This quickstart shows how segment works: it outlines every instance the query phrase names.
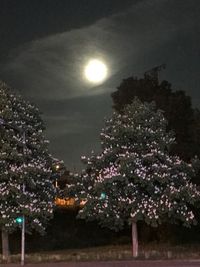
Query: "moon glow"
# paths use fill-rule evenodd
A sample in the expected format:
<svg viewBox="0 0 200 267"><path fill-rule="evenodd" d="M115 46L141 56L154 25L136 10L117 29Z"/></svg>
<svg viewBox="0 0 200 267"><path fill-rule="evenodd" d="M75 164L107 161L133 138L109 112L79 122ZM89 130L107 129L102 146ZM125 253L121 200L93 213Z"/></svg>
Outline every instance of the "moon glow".
<svg viewBox="0 0 200 267"><path fill-rule="evenodd" d="M84 72L85 77L89 82L93 83L98 84L102 82L106 79L108 70L107 71L107 67L101 60L95 59L91 59L85 67Z"/></svg>

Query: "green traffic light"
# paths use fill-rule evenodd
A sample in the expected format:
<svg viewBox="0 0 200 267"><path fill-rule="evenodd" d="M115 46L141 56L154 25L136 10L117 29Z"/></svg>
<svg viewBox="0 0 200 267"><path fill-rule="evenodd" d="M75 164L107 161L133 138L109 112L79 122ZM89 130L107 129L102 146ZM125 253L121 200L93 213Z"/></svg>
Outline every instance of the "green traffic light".
<svg viewBox="0 0 200 267"><path fill-rule="evenodd" d="M16 223L21 224L22 224L24 220L23 217L17 217L15 220Z"/></svg>
<svg viewBox="0 0 200 267"><path fill-rule="evenodd" d="M101 199L105 199L106 197L106 193L102 192L100 198Z"/></svg>

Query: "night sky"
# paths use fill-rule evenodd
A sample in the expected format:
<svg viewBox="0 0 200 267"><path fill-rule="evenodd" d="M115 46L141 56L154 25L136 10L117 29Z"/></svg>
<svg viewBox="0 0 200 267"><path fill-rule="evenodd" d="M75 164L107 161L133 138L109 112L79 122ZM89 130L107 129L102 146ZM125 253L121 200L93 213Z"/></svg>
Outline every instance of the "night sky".
<svg viewBox="0 0 200 267"><path fill-rule="evenodd" d="M80 168L80 155L87 155L91 150L98 151L100 142L99 137L100 131L104 124L104 118L111 114L112 100L110 96L123 79L133 75L141 77L145 71L164 63L167 65L167 69L161 73L160 79L166 79L172 83L174 90L182 89L192 97L193 106L200 107L200 0L78 0L0 0L0 78L12 87L24 97L37 105L41 110L47 129L47 137L50 141L50 148L53 155L63 160L67 168L72 170ZM107 79L100 85L89 84L83 77L83 70L86 63L90 58L101 58L107 65L109 71Z"/></svg>

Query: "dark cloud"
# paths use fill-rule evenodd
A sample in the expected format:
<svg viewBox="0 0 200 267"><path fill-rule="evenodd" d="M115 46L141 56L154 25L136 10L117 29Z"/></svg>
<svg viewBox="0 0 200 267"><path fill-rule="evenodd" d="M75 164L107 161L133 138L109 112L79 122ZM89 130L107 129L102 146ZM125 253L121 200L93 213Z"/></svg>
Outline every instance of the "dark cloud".
<svg viewBox="0 0 200 267"><path fill-rule="evenodd" d="M79 156L93 148L98 148L98 140L99 132L103 124L103 117L111 112L111 104L110 94L119 84L122 79L132 75L142 75L144 71L163 63L167 63L167 69L161 76L171 81L175 89L182 89L192 96L194 105L200 106L200 94L198 90L200 83L199 73L200 69L199 57L200 37L199 33L200 29L199 17L200 5L198 0L185 1L163 0L145 1L134 1L134 5L130 8L119 13L110 15L99 20L91 25L56 34L31 42L16 49L10 54L10 59L2 65L1 70L2 76L28 98L34 101L44 113L44 118L47 124L47 131L51 144L52 151L59 157L63 158L68 166L79 166ZM109 77L102 85L92 86L82 78L84 64L92 57L100 57L109 65Z"/></svg>
<svg viewBox="0 0 200 267"><path fill-rule="evenodd" d="M65 100L49 101L42 101L39 103L45 112L44 120L46 120L48 137L51 141L50 147L52 152L53 153L61 158L66 159L67 154L67 160L65 160L67 165L75 167L80 166L80 156L87 154L92 150L98 151L100 147L99 136L100 138L100 131L104 124L104 120L111 112L111 100L106 93L99 96L79 97Z"/></svg>
<svg viewBox="0 0 200 267"><path fill-rule="evenodd" d="M9 53L10 49L15 48L21 44L25 43L58 33L69 31L76 28L81 28L84 26L92 24L99 19L121 11L142 0L103 0L99 1L89 0L52 0L36 0L32 1L22 0L0 0L0 41L1 39L0 48L0 60L5 59Z"/></svg>

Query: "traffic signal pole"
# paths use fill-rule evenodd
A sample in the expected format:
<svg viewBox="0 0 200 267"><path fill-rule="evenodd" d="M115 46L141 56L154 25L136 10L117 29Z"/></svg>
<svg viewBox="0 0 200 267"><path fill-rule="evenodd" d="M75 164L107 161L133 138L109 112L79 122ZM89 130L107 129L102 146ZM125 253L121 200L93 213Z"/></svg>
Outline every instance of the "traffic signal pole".
<svg viewBox="0 0 200 267"><path fill-rule="evenodd" d="M22 227L21 232L21 266L24 266L25 252L25 216L23 215Z"/></svg>
<svg viewBox="0 0 200 267"><path fill-rule="evenodd" d="M21 266L24 266L25 254L25 217L23 213L22 218L23 218L22 222L21 235ZM23 133L23 154L25 157L26 150L25 152L26 147L25 149L26 143L26 136L24 131ZM22 190L24 194L25 192L25 185L23 182L23 186Z"/></svg>

